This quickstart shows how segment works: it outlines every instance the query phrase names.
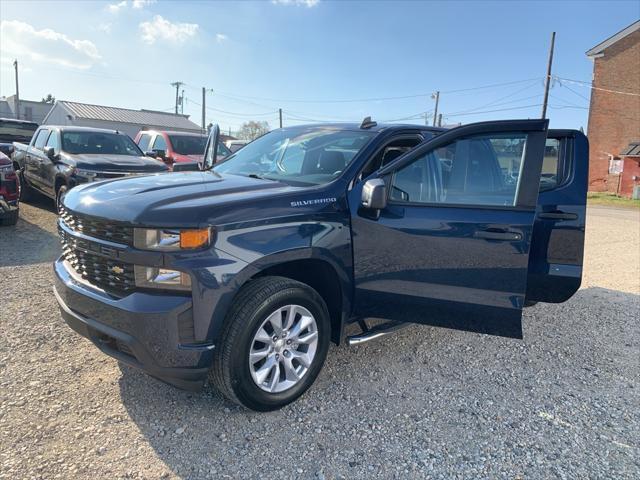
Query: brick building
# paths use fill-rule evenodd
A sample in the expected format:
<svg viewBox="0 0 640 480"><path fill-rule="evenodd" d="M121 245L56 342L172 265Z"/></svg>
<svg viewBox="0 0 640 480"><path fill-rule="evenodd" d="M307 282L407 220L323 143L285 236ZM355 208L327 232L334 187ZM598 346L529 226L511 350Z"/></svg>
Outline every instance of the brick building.
<svg viewBox="0 0 640 480"><path fill-rule="evenodd" d="M640 157L633 148L640 140L640 19L588 51L586 55L594 61L593 80L593 88L591 94L588 127L588 134L590 145L589 191L609 191L628 197L632 195L634 186L640 186Z"/></svg>

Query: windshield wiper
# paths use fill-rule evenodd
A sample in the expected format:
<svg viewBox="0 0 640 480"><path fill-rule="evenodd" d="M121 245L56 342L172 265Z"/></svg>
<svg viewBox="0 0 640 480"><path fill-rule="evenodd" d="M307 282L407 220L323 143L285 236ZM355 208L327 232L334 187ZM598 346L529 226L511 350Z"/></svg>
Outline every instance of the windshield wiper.
<svg viewBox="0 0 640 480"><path fill-rule="evenodd" d="M252 173L245 175L250 178L265 180L274 181L276 181L277 183L278 180L271 178L267 178L269 177L262 176L256 173Z"/></svg>

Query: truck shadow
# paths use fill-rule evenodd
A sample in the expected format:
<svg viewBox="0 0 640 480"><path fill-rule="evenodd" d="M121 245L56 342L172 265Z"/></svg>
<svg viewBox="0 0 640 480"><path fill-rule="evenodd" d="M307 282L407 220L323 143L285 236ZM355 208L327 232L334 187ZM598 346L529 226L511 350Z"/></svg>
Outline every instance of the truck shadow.
<svg viewBox="0 0 640 480"><path fill-rule="evenodd" d="M56 212L51 200L38 196L28 203L21 203L19 220L15 226L0 226L0 267L29 265L54 261L60 254L60 243L56 230ZM42 217L51 217L44 222ZM46 225L45 229L40 225Z"/></svg>
<svg viewBox="0 0 640 480"><path fill-rule="evenodd" d="M233 405L209 387L198 393L180 391L123 365L119 386L123 405L159 458L172 470L172 474L182 478L259 477L259 465L298 452L296 457L272 472L273 476L310 478L321 469L328 478L342 475L351 478L368 478L366 469L355 468L373 462L393 464L399 452L414 452L419 444L436 452L445 451L444 458L460 458L472 454L474 447L468 436L507 438L523 446L508 454L516 466L525 464L528 449L535 447L536 435L528 436L512 425L532 425L539 435L555 435L554 426L540 413L566 402L567 397L583 399L584 444L597 443L600 435L618 438L631 426L622 418L609 418L608 412L628 409L629 398L611 391L632 393L640 371L636 356L640 345L637 315L640 311L640 296L601 288L586 288L562 305L540 304L524 311L524 341L415 325L388 337L355 347L331 347L324 369L314 386L301 399L277 412L255 413ZM576 461L591 462L589 449L584 449ZM408 421L418 434L404 436ZM368 449L357 438L362 432L367 440ZM375 425L386 424L382 433Z"/></svg>

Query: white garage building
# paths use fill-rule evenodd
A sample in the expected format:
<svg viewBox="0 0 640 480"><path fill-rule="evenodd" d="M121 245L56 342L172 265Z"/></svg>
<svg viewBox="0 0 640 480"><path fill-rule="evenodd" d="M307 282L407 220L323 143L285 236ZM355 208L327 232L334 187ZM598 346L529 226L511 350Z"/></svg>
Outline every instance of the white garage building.
<svg viewBox="0 0 640 480"><path fill-rule="evenodd" d="M127 134L133 139L140 130L149 129L179 131L200 133L203 131L201 127L189 120L189 116L171 113L149 110L136 110L66 101L57 101L43 121L43 125L77 126L101 128L116 130Z"/></svg>

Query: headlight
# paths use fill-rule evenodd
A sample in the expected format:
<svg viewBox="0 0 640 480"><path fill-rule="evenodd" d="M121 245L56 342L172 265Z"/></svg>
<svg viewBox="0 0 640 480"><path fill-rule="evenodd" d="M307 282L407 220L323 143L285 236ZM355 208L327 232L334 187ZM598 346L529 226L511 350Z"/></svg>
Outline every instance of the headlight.
<svg viewBox="0 0 640 480"><path fill-rule="evenodd" d="M163 289L169 289L186 291L190 291L191 287L191 280L189 275L183 272L156 267L149 267L134 265L135 283L137 287Z"/></svg>
<svg viewBox="0 0 640 480"><path fill-rule="evenodd" d="M88 182L94 181L97 176L97 172L94 171L75 168L73 172L74 174L82 180Z"/></svg>
<svg viewBox="0 0 640 480"><path fill-rule="evenodd" d="M194 249L203 248L209 246L211 242L211 228L197 229L185 229L181 230L171 229L154 229L134 228L134 247L140 249L149 250L172 251L177 251L187 249Z"/></svg>

